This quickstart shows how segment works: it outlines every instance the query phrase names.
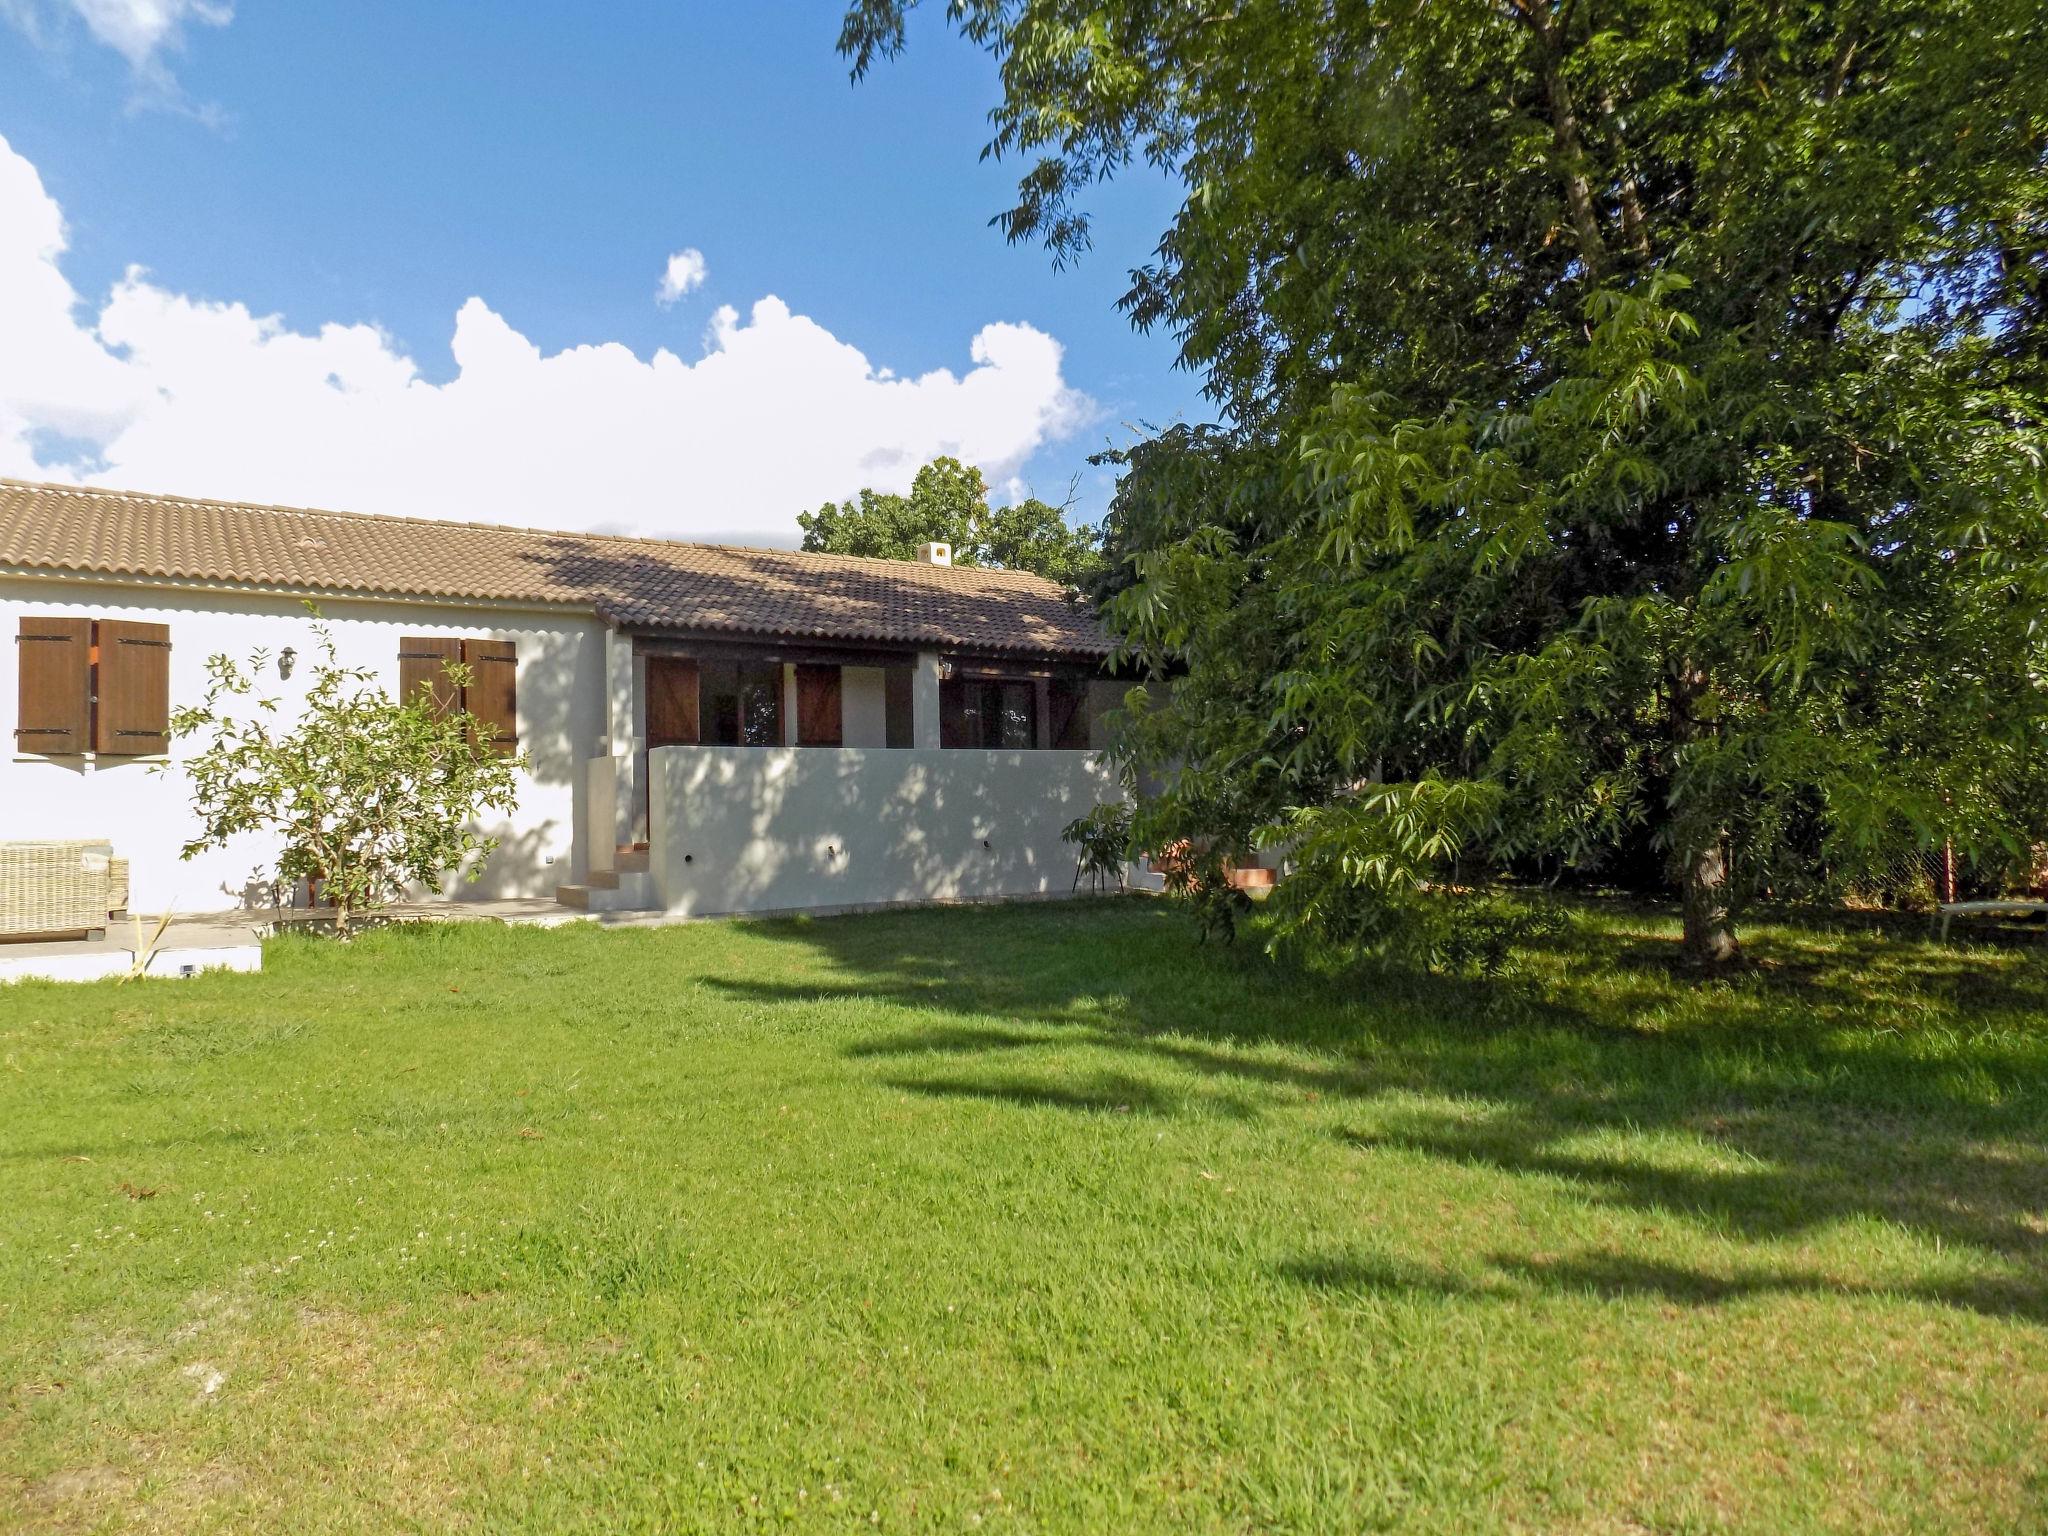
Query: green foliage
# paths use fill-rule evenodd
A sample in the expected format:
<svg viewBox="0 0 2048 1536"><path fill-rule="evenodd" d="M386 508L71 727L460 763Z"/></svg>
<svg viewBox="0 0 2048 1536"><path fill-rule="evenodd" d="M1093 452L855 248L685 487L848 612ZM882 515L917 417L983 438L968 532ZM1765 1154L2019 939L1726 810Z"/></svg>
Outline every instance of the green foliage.
<svg viewBox="0 0 2048 1536"><path fill-rule="evenodd" d="M1290 870L1266 905L1275 947L1297 949L1316 962L1342 965L1363 958L1435 971L1496 976L1508 970L1516 948L1560 932L1562 914L1551 904L1469 888L1440 877L1455 867L1464 849L1500 820L1500 786L1426 774L1412 784L1368 784L1325 805L1296 808L1281 827L1267 830L1264 839L1287 849Z"/></svg>
<svg viewBox="0 0 2048 1536"><path fill-rule="evenodd" d="M1077 882L1085 876L1098 892L1112 882L1121 889L1125 882L1124 871L1132 856L1132 811L1128 802L1120 800L1098 806L1090 812L1069 822L1062 830L1062 839L1077 849Z"/></svg>
<svg viewBox="0 0 2048 1536"><path fill-rule="evenodd" d="M1231 863L1224 847L1213 841L1182 838L1164 843L1152 857L1153 866L1162 876L1165 892L1191 914L1203 942L1216 935L1231 944L1253 906L1250 897L1229 879Z"/></svg>
<svg viewBox="0 0 2048 1536"><path fill-rule="evenodd" d="M438 712L425 685L413 699L393 699L372 670L342 666L327 628L316 624L319 649L299 711L289 724L282 723L278 698L256 694L256 678L266 670L267 654L258 651L246 667L224 654L210 657L204 702L173 711L174 735L205 738L202 748L184 763L202 829L182 850L186 859L245 834L265 834L278 840L277 875L284 883L318 882L321 898L335 909L337 932L345 936L352 916L378 907L411 885L439 892L448 873L462 867L473 881L498 843L471 825L482 810L512 811L521 759L505 758L491 744L490 729L461 711ZM450 665L454 687L466 684L465 667Z"/></svg>
<svg viewBox="0 0 2048 1536"><path fill-rule="evenodd" d="M815 512L798 514L805 551L913 561L920 543L949 543L954 564L1030 571L1078 589L1094 581L1100 562L1097 531L1088 526L1069 527L1061 509L1034 498L1003 507L990 507L987 487L979 468L942 456L918 470L908 496L863 489L856 500L824 504Z"/></svg>
<svg viewBox="0 0 2048 1536"><path fill-rule="evenodd" d="M1069 257L1086 246L1085 188L1142 160L1181 177L1191 191L1125 302L1138 324L1168 326L1228 419L1222 428L1174 430L1132 452L1106 528L1111 620L1139 665L1181 674L1170 702L1134 725L1126 750L1183 766L1169 797L1242 828L1284 829L1305 808L1353 814L1356 785L1467 781L1497 792L1467 855L1595 869L1620 846L1654 835L1687 897L1687 950L1703 962L1734 955L1733 911L1761 890L1830 890L1943 841L1986 870L2013 863L2048 830L2048 74L2026 62L2045 21L2039 0L1735 0L1252 1L1224 9L1167 10L1135 0L958 0L949 14L1004 70L990 151L1026 158L1007 230ZM903 45L903 4L869 0L850 13L841 42L860 70ZM1445 874L1417 845L1404 861L1418 890Z"/></svg>

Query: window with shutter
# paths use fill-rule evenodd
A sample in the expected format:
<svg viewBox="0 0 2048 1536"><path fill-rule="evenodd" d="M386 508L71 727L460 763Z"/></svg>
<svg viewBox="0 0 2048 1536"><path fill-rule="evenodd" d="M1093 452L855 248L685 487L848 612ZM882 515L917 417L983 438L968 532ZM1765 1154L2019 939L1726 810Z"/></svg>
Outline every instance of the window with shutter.
<svg viewBox="0 0 2048 1536"><path fill-rule="evenodd" d="M170 632L167 625L105 620L97 624L97 669L94 749L104 755L137 756L169 752Z"/></svg>
<svg viewBox="0 0 2048 1536"><path fill-rule="evenodd" d="M462 641L462 658L471 671L462 702L475 721L492 728L491 744L502 755L514 755L518 750L517 711L517 649L514 641L469 639Z"/></svg>
<svg viewBox="0 0 2048 1536"><path fill-rule="evenodd" d="M83 754L91 749L91 620L66 618L22 618L17 636L18 704L15 737L19 753L47 755Z"/></svg>
<svg viewBox="0 0 2048 1536"><path fill-rule="evenodd" d="M700 683L698 664L694 659L656 656L647 659L647 736L650 747L699 744L700 739L699 705Z"/></svg>
<svg viewBox="0 0 2048 1536"><path fill-rule="evenodd" d="M841 668L833 665L798 665L796 669L798 745L812 747L837 747L842 745Z"/></svg>
<svg viewBox="0 0 2048 1536"><path fill-rule="evenodd" d="M415 700L423 687L430 689L436 712L443 714L462 706L460 692L447 675L447 665L461 658L461 642L454 639L431 637L405 637L400 640L399 663L400 696L405 701Z"/></svg>

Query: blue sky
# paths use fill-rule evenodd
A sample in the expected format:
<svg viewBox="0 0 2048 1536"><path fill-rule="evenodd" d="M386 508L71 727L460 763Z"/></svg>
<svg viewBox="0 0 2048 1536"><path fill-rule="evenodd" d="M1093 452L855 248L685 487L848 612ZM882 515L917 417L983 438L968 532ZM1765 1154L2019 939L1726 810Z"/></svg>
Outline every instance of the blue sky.
<svg viewBox="0 0 2048 1536"><path fill-rule="evenodd" d="M1173 186L1142 170L1092 199L1098 247L1078 266L1058 273L1038 247L1010 247L986 221L1006 203L1016 167L977 160L997 82L991 61L923 16L906 55L854 86L833 47L840 13L832 3L585 5L255 4L175 23L192 0L152 0L172 27L154 49L89 27L96 0L0 0L1 134L61 211L67 245L58 262L88 319L136 264L153 293L277 316L291 333L369 323L431 384L455 378L454 316L472 295L542 353L615 341L645 360L664 347L693 362L721 305L743 317L767 294L898 377L971 370L970 343L983 326L1008 321L1057 340L1063 385L1082 394L1010 469L1035 492L1057 500L1079 472L1083 516L1100 512L1109 483L1085 455L1132 435L1126 423L1207 417L1195 379L1173 369L1171 338L1135 335L1114 304L1178 202ZM215 460L152 460L138 447L96 451L48 414L35 441L40 469L81 474L155 462L207 479ZM706 280L665 307L654 292L670 253L700 251ZM702 508L657 531L710 534L762 521ZM147 488L246 495L234 464L219 465L219 483ZM794 415L780 424L793 445L811 429ZM714 493L745 495L728 476Z"/></svg>

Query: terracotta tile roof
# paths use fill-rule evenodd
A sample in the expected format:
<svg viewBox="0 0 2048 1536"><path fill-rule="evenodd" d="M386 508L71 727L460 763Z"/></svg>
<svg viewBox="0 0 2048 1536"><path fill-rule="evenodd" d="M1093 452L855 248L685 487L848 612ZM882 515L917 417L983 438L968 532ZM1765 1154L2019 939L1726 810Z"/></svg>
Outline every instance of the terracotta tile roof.
<svg viewBox="0 0 2048 1536"><path fill-rule="evenodd" d="M807 553L244 504L0 480L0 568L243 584L320 592L569 605L594 611L621 626L920 645L980 651L1104 655L1112 648L1089 608L1046 579L1031 574Z"/></svg>

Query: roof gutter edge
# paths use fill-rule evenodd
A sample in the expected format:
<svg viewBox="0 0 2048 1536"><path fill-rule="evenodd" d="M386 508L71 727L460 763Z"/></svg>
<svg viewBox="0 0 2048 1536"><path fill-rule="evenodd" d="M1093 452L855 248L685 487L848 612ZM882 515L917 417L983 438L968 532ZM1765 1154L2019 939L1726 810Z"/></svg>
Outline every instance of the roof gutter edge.
<svg viewBox="0 0 2048 1536"><path fill-rule="evenodd" d="M498 598L374 588L327 587L305 584L241 582L222 579L167 576L0 563L0 579L86 583L97 586L231 593L254 596L277 596L364 603L377 602L404 605L491 609L506 611L605 617L592 603Z"/></svg>

